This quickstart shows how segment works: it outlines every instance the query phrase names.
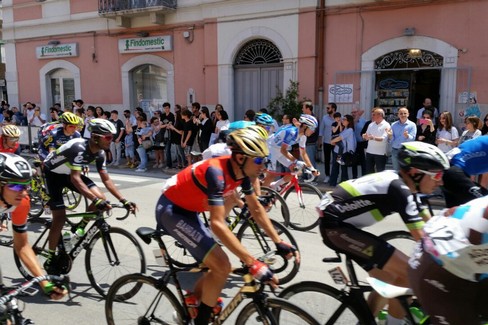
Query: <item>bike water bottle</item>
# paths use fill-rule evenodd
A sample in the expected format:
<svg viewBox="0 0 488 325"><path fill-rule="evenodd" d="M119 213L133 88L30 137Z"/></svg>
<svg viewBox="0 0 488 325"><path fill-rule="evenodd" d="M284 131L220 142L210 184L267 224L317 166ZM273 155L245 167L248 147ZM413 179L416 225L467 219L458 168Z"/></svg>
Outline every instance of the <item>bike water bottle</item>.
<svg viewBox="0 0 488 325"><path fill-rule="evenodd" d="M378 325L386 325L388 313L386 310L382 310L378 313L377 317L378 321L377 322Z"/></svg>
<svg viewBox="0 0 488 325"><path fill-rule="evenodd" d="M187 305L188 312L191 318L194 319L197 317L198 311L198 307L200 303L197 298L193 293L189 292L187 292L184 296L186 305Z"/></svg>
<svg viewBox="0 0 488 325"><path fill-rule="evenodd" d="M63 241L65 249L66 253L67 252L71 251L72 247L72 243L71 242L72 236L71 232L68 232L68 231L63 234Z"/></svg>
<svg viewBox="0 0 488 325"><path fill-rule="evenodd" d="M216 304L213 308L213 317L217 317L219 315L223 308L224 304L223 299L220 297L219 297Z"/></svg>
<svg viewBox="0 0 488 325"><path fill-rule="evenodd" d="M79 239L83 237L85 233L84 229L80 228L78 228L74 233L71 239L70 244L71 242L71 247L75 247L74 246L78 241Z"/></svg>
<svg viewBox="0 0 488 325"><path fill-rule="evenodd" d="M424 312L418 307L414 306L410 306L409 308L410 312L413 316L414 319L417 324L422 324L423 319L424 321L425 316Z"/></svg>

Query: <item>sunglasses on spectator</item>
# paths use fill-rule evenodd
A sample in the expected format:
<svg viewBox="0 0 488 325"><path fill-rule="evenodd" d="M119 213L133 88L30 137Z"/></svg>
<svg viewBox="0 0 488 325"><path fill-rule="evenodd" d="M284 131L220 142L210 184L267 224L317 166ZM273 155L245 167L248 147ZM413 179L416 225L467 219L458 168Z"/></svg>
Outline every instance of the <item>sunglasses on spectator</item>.
<svg viewBox="0 0 488 325"><path fill-rule="evenodd" d="M442 180L443 175L443 171L433 172L426 171L424 170L418 169L418 171L427 175L430 176L431 179L437 182Z"/></svg>
<svg viewBox="0 0 488 325"><path fill-rule="evenodd" d="M25 181L27 182L7 182L5 186L12 191L21 192L25 190L29 190L31 186L30 187L31 182L29 181Z"/></svg>
<svg viewBox="0 0 488 325"><path fill-rule="evenodd" d="M267 157L255 157L254 159L253 157L253 162L257 165L262 165L263 163L267 163L268 159Z"/></svg>
<svg viewBox="0 0 488 325"><path fill-rule="evenodd" d="M95 134L95 135L108 141L113 139L113 135L112 134L104 135Z"/></svg>

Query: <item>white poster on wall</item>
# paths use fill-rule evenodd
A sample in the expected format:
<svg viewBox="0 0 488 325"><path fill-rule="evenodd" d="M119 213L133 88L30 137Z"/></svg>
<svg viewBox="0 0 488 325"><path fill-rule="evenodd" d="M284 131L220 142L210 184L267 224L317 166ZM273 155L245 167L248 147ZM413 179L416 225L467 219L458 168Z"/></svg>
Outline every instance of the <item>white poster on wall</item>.
<svg viewBox="0 0 488 325"><path fill-rule="evenodd" d="M328 87L328 102L341 103L353 103L353 84L330 84Z"/></svg>

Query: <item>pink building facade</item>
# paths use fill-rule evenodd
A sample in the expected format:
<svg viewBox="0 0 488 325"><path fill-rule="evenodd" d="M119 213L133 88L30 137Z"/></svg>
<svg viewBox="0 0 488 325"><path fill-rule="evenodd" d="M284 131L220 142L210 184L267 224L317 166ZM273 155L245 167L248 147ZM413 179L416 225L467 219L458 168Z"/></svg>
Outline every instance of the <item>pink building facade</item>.
<svg viewBox="0 0 488 325"><path fill-rule="evenodd" d="M265 107L278 92L288 89L290 80L299 82L300 97L312 98L319 110L329 101L337 102L341 112L348 112L354 105L367 109L381 105L392 117L399 106L407 106L414 114L425 97L431 97L435 106L451 112L456 118L456 124L461 125L466 110L479 109L482 119L487 111L488 70L485 58L488 53L488 36L482 22L484 13L488 12L488 1L387 1L359 0L340 1L286 0L253 1L137 0L125 1L109 0L45 0L3 0L2 4L8 101L15 106L31 100L46 110L56 102L68 107L72 100L81 98L88 104L121 110L140 106L149 111L159 109L164 101L185 106L196 100L211 109L218 103L222 104L232 119L241 119L245 110ZM123 2L127 7L116 7Z"/></svg>

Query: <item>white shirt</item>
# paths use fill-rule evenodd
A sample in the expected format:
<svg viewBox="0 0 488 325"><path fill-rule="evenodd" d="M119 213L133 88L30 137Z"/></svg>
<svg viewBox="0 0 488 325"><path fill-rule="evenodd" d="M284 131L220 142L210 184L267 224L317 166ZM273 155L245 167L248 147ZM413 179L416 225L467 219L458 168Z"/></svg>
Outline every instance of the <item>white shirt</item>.
<svg viewBox="0 0 488 325"><path fill-rule="evenodd" d="M387 147L388 143L387 138L388 140L386 129L390 128L390 124L383 119L380 123L372 122L369 125L366 134L370 134L376 138L382 137L382 141L372 140L368 140L368 146L366 150L366 153L378 155L386 155Z"/></svg>
<svg viewBox="0 0 488 325"><path fill-rule="evenodd" d="M436 134L436 138L439 139L440 138L450 140L455 140L459 138L459 134L457 129L453 126L452 126L450 131L448 131L444 129L438 129ZM455 145L453 146L449 144L444 143L440 143L437 145L439 149L445 153L449 151L455 147Z"/></svg>

